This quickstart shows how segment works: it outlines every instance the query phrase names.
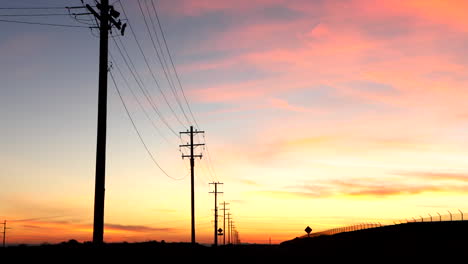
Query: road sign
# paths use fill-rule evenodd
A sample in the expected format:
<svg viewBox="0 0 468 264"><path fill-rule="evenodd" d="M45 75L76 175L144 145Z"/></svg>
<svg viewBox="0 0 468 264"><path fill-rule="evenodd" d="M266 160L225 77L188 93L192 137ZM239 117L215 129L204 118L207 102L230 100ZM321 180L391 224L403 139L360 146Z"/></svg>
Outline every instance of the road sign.
<svg viewBox="0 0 468 264"><path fill-rule="evenodd" d="M223 235L223 230L224 229L220 228L216 231L218 231L218 235L221 236Z"/></svg>
<svg viewBox="0 0 468 264"><path fill-rule="evenodd" d="M309 237L311 232L312 232L312 227L311 229L308 225L305 230L305 231L308 235Z"/></svg>

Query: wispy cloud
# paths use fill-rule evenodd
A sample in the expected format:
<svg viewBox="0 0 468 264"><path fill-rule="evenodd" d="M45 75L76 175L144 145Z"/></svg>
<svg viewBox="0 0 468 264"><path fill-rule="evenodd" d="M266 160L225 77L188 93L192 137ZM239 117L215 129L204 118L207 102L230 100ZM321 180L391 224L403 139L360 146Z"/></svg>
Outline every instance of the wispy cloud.
<svg viewBox="0 0 468 264"><path fill-rule="evenodd" d="M323 113L323 111L306 107L294 105L283 99L275 98L271 98L269 101L271 105L273 108L277 108L283 110L294 112L305 113Z"/></svg>
<svg viewBox="0 0 468 264"><path fill-rule="evenodd" d="M240 182L246 185L253 186L261 186L260 184L252 180L245 179L241 179L243 180L240 180Z"/></svg>
<svg viewBox="0 0 468 264"><path fill-rule="evenodd" d="M464 193L468 192L468 184L462 184L442 185L435 182L417 183L406 184L396 180L390 180L360 179L352 179L348 180L338 180L322 181L313 185L301 185L288 187L287 190L259 191L262 194L272 195L277 197L290 198L298 197L305 198L321 198L347 196L348 197L375 197L373 198L406 195L414 195L431 192L441 192ZM428 175L433 179L440 179L443 175ZM454 180L461 180L455 176ZM465 182L466 178L460 178Z"/></svg>
<svg viewBox="0 0 468 264"><path fill-rule="evenodd" d="M453 181L468 182L468 173L448 172L437 172L417 171L408 171L404 172L395 172L392 174L403 176L415 178L419 178L427 180L434 180Z"/></svg>
<svg viewBox="0 0 468 264"><path fill-rule="evenodd" d="M116 231L120 231L139 232L170 232L175 230L176 229L170 228L156 228L147 226L137 225L129 225L111 224L105 224L105 228L108 229Z"/></svg>

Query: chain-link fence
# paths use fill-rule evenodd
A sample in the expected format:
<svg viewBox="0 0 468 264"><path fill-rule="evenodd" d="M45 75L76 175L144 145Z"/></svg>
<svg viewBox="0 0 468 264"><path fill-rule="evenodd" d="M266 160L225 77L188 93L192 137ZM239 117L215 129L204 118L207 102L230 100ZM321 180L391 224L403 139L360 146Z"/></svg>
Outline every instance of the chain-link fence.
<svg viewBox="0 0 468 264"><path fill-rule="evenodd" d="M401 224L421 222L438 222L459 221L463 221L468 220L468 215L463 212L459 210L456 214L449 211L448 210L448 214L443 215L439 213L432 214L428 214L424 216L420 216L396 221L392 221L394 225ZM367 229L376 228L389 225L383 225L379 223L364 223L347 226L330 229L323 231L302 236L303 237L315 237L323 235L334 235L340 233L350 232Z"/></svg>

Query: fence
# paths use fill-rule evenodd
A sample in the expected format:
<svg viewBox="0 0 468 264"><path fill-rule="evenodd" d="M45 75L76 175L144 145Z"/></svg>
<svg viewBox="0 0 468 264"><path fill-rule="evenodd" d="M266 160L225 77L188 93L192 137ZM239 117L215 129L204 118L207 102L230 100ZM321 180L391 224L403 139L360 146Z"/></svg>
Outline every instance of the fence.
<svg viewBox="0 0 468 264"><path fill-rule="evenodd" d="M393 221L393 225L401 224L421 222L436 222L461 221L468 220L468 215L459 210L456 214L452 213L449 210L448 213L450 214L442 215L440 213L430 214L424 217L422 216L414 217L402 220L397 221ZM334 235L339 233L350 232L361 230L376 228L384 226L390 226L388 225L383 225L379 222L377 223L363 223L342 227L335 228L315 233L310 234L310 237L315 237L323 235ZM308 235L305 235L301 237L308 237Z"/></svg>

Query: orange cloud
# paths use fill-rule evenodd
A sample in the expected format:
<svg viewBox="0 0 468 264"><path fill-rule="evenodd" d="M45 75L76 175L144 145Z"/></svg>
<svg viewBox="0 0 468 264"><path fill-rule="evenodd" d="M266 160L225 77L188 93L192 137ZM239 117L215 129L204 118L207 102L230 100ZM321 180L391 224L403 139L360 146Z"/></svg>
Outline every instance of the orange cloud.
<svg viewBox="0 0 468 264"><path fill-rule="evenodd" d="M284 100L277 98L272 98L268 101L270 101L272 107L280 109L294 112L311 113L319 113L322 111L315 110L310 108L292 105L288 102L285 100Z"/></svg>
<svg viewBox="0 0 468 264"><path fill-rule="evenodd" d="M288 187L296 190L292 191L260 191L259 194L264 194L271 195L278 198L294 198L298 197L307 198L320 198L345 196L352 197L382 197L406 195L415 195L430 192L453 192L464 193L468 192L468 185L448 185L446 184L442 185L435 182L429 183L420 183L404 184L395 179L386 181L371 179L350 179L346 180L338 180L320 181L313 185L303 185ZM451 175L452 178L444 177L446 174L432 174L424 173L422 176L427 179L448 179L466 182L468 178L465 178L466 175Z"/></svg>
<svg viewBox="0 0 468 264"><path fill-rule="evenodd" d="M414 172L395 172L394 175L397 175L411 177L420 178L428 180L446 180L453 181L468 182L468 173L464 173L444 172L425 172L416 171Z"/></svg>
<svg viewBox="0 0 468 264"><path fill-rule="evenodd" d="M14 229L11 233L8 239L8 243L21 243L24 241L33 241L39 243L46 241L51 242L59 242L71 239L76 239L82 241L90 241L93 228L92 224L88 224L84 223L67 221L53 221L29 219L24 219L22 220L14 220L8 221L10 227ZM128 225L112 224L105 224L105 240L109 242L116 241L123 241L132 236L132 241L140 241L144 240L149 236L154 236L155 233L161 234L161 232L166 234L172 232L176 232L178 229L163 227L165 228L158 228L149 226L137 225Z"/></svg>
<svg viewBox="0 0 468 264"><path fill-rule="evenodd" d="M241 183L252 186L259 186L261 185L256 182L251 180L245 179L244 179L240 181Z"/></svg>

